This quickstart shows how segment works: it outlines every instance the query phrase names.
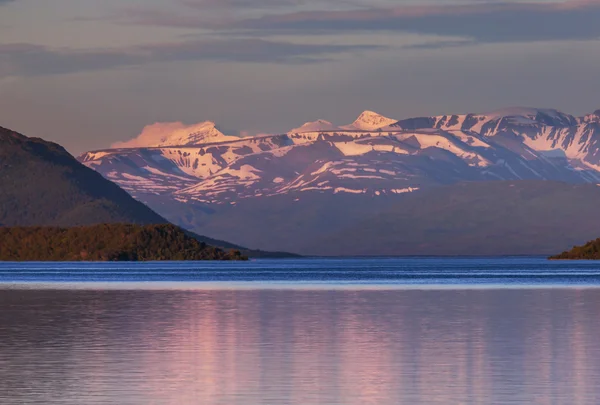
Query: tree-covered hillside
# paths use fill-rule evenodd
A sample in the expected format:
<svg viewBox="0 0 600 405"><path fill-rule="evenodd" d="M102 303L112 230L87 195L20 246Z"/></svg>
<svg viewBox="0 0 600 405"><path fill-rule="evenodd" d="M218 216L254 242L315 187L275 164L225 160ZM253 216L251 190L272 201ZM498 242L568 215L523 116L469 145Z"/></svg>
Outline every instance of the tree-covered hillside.
<svg viewBox="0 0 600 405"><path fill-rule="evenodd" d="M575 246L570 250L554 256L550 257L551 260L600 260L600 238L589 242L584 245L580 246Z"/></svg>
<svg viewBox="0 0 600 405"><path fill-rule="evenodd" d="M91 226L66 228L52 227L0 227L0 261L152 261L175 260L240 260L244 259L240 252L232 250L228 252L207 245L199 241L174 225L143 225L121 224L106 224Z"/></svg>

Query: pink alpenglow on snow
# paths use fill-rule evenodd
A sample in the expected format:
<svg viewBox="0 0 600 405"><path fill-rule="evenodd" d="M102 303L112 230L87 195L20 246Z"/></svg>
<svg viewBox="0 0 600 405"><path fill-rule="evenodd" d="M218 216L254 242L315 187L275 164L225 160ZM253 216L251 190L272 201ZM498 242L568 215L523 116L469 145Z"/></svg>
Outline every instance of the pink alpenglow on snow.
<svg viewBox="0 0 600 405"><path fill-rule="evenodd" d="M216 123L209 121L203 122L191 125L186 125L180 122L156 123L145 127L140 135L132 140L113 144L111 148L128 148L151 147L176 146L183 146L199 144L223 142L239 139L238 137L225 135L216 128Z"/></svg>

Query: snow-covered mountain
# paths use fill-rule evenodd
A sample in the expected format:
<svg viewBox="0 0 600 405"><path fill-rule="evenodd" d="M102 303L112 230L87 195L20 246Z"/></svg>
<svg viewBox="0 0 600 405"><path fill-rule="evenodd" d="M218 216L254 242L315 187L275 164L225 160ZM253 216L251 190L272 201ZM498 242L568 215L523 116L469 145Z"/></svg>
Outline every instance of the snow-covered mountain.
<svg viewBox="0 0 600 405"><path fill-rule="evenodd" d="M404 194L435 186L467 181L506 180L555 180L573 183L600 183L600 110L581 118L548 109L512 108L485 114L450 115L414 118L397 121L369 111L364 112L353 124L339 127L327 121L310 122L285 134L242 138L224 136L210 121L189 128L179 124L159 124L149 127L137 138L116 148L85 153L78 159L143 201L159 198L168 201L234 204L240 199L309 192L356 194L378 196Z"/></svg>
<svg viewBox="0 0 600 405"><path fill-rule="evenodd" d="M208 143L221 142L238 139L237 137L224 135L217 127L215 123L210 121L207 121L189 126L183 124L179 122L171 123L157 123L145 127L140 135L136 138L129 141L118 143L113 145L114 148L132 148L194 145Z"/></svg>
<svg viewBox="0 0 600 405"><path fill-rule="evenodd" d="M545 156L565 156L574 168L587 170L591 169L596 171L600 170L600 139L599 135L600 127L600 110L583 117L576 117L551 109L511 108L486 114L475 114L444 116L410 119L397 122L393 127L416 130L433 128L449 131L461 131L476 134L486 139L493 139L503 143L520 143Z"/></svg>
<svg viewBox="0 0 600 405"><path fill-rule="evenodd" d="M288 134L296 134L309 132L332 131L338 130L331 122L319 119L319 120L311 122L307 122L300 127L291 130Z"/></svg>
<svg viewBox="0 0 600 405"><path fill-rule="evenodd" d="M394 124L399 120L388 118L372 111L367 110L362 113L352 124L343 127L343 129L365 131L374 131L379 129Z"/></svg>

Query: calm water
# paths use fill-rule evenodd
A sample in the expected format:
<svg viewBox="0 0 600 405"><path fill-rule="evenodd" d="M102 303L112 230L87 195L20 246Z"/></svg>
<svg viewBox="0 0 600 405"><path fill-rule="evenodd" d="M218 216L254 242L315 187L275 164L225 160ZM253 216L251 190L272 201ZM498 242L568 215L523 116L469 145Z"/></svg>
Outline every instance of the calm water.
<svg viewBox="0 0 600 405"><path fill-rule="evenodd" d="M442 404L600 404L600 265L593 263L550 262L540 259L490 259L397 259L260 261L238 264L210 263L132 264L0 264L0 404L271 404L275 405Z"/></svg>

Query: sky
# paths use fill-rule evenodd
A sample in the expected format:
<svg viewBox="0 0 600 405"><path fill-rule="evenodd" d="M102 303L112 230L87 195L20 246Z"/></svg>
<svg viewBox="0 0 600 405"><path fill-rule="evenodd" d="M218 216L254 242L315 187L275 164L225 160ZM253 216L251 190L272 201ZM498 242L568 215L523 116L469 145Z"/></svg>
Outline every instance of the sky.
<svg viewBox="0 0 600 405"><path fill-rule="evenodd" d="M514 1L464 0L369 0L126 0L0 0L0 126L60 143L75 155L136 137L144 126L158 122L180 122L191 124L211 119L227 134L283 133L308 121L324 119L339 125L351 123L364 110L373 110L393 118L487 111L509 106L553 107L578 116L600 108L600 0Z"/></svg>

